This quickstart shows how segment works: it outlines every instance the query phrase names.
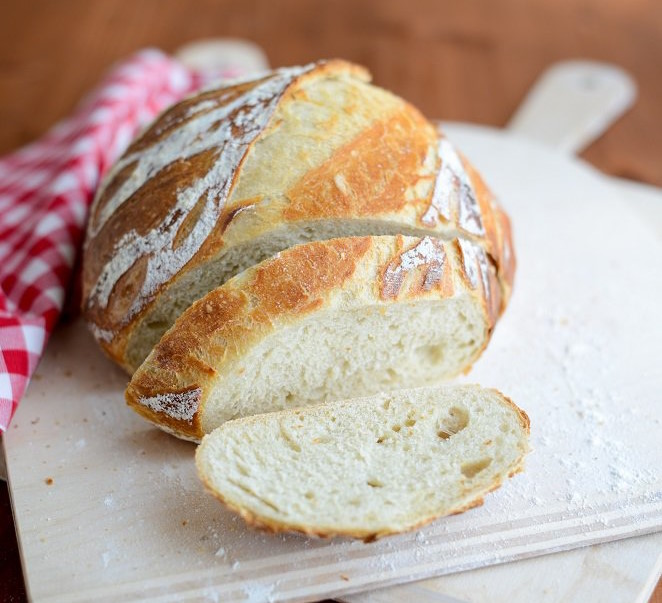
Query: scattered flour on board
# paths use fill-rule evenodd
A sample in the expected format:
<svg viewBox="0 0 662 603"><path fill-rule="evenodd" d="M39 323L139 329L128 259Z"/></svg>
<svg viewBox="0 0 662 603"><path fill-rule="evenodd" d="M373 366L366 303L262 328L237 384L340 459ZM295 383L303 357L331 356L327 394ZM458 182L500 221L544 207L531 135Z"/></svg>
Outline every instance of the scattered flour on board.
<svg viewBox="0 0 662 603"><path fill-rule="evenodd" d="M246 597L246 603L262 603L274 601L274 591L277 587L280 581L277 581L270 584L265 584L258 582L250 582L242 586L242 590Z"/></svg>
<svg viewBox="0 0 662 603"><path fill-rule="evenodd" d="M205 601L209 601L213 603L220 603L221 599L219 594L213 587L209 587L203 591L203 596Z"/></svg>
<svg viewBox="0 0 662 603"><path fill-rule="evenodd" d="M109 564L111 556L111 553L108 551L106 551L102 553L102 558L103 568L107 568Z"/></svg>
<svg viewBox="0 0 662 603"><path fill-rule="evenodd" d="M544 326L543 340L550 374L560 375L550 387L545 381L545 374L528 376L529 398L538 405L525 405L532 419L532 452L527 459L526 473L507 482L499 491L487 498L483 512L493 516L503 516L511 508L519 508L524 504L542 509L561 506L569 513L590 514L602 501L637 500L642 496L654 499L660 496L661 469L650 464L646 447L632 438L629 426L635 421L645 420L659 432L660 417L641 416L642 412L618 391L626 391L604 384L601 375L611 375L619 368L608 340L610 334L590 323L588 308L579 306L574 307L538 308L537 318Z"/></svg>
<svg viewBox="0 0 662 603"><path fill-rule="evenodd" d="M439 141L438 152L440 167L436 177L430 206L422 217L422 222L430 226L435 225L440 219L451 221L455 212L460 228L470 233L477 235L485 234L475 190L456 149L447 138L443 137Z"/></svg>

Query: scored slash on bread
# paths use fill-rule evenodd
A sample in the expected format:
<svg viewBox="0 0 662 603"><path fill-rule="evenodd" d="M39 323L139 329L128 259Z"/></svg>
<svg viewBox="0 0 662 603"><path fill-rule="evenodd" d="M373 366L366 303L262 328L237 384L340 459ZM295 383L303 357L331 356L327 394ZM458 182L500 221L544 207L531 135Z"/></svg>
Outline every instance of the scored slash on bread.
<svg viewBox="0 0 662 603"><path fill-rule="evenodd" d="M306 242L351 236L387 235L434 236L448 241L458 237L480 244L494 265L504 306L510 294L514 264L508 219L469 162L414 107L390 93L368 83L369 74L360 67L336 60L277 70L263 76L199 94L170 108L131 145L103 182L92 207L85 246L83 278L84 314L97 340L109 356L132 373L186 307L233 276L284 249Z"/></svg>
<svg viewBox="0 0 662 603"><path fill-rule="evenodd" d="M458 386L415 389L326 404L321 406L271 413L228 422L204 438L196 453L196 464L200 478L212 494L251 524L273 532L290 531L325 537L341 535L370 540L416 528L441 516L458 513L482 503L482 496L500 486L505 479L520 471L528 446L529 421L525 413L497 391L471 386Z"/></svg>
<svg viewBox="0 0 662 603"><path fill-rule="evenodd" d="M128 404L140 414L178 436L196 440L226 421L243 416L437 382L467 370L487 344L500 309L501 292L494 269L482 247L464 240L444 242L431 237L421 238L384 236L343 238L297 246L248 269L193 304L166 333L134 375L125 393Z"/></svg>

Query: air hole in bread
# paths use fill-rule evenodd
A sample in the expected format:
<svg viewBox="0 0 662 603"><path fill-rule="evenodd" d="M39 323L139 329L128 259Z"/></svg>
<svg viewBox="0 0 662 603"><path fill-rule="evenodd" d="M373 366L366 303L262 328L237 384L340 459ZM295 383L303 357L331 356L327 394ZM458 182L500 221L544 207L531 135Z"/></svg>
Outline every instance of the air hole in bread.
<svg viewBox="0 0 662 603"><path fill-rule="evenodd" d="M455 433L457 433L463 429L468 425L469 421L469 413L463 408L456 406L450 408L448 416L448 424Z"/></svg>
<svg viewBox="0 0 662 603"><path fill-rule="evenodd" d="M315 497L314 493L311 491L307 491L305 494L305 498L309 500L313 500Z"/></svg>
<svg viewBox="0 0 662 603"><path fill-rule="evenodd" d="M373 488L381 488L385 485L382 482L376 479L369 479L367 482L368 486L372 487Z"/></svg>
<svg viewBox="0 0 662 603"><path fill-rule="evenodd" d="M416 420L412 418L405 420L405 426L409 427L413 427L416 423Z"/></svg>
<svg viewBox="0 0 662 603"><path fill-rule="evenodd" d="M466 410L457 406L452 406L449 410L447 416L443 418L438 426L437 435L440 439L447 440L461 431L466 428L469 422L469 415Z"/></svg>
<svg viewBox="0 0 662 603"><path fill-rule="evenodd" d="M392 430L397 433L400 432L401 428L402 427L398 424L392 426Z"/></svg>
<svg viewBox="0 0 662 603"><path fill-rule="evenodd" d="M468 478L472 478L482 471L486 469L492 463L492 459L487 457L477 461L461 464L461 471L464 476Z"/></svg>
<svg viewBox="0 0 662 603"><path fill-rule="evenodd" d="M443 345L426 345L415 349L415 354L422 358L426 359L428 361L434 363L438 363L442 361L443 357Z"/></svg>
<svg viewBox="0 0 662 603"><path fill-rule="evenodd" d="M388 410L390 407L391 401L389 400L387 400L383 403L382 407L384 410Z"/></svg>

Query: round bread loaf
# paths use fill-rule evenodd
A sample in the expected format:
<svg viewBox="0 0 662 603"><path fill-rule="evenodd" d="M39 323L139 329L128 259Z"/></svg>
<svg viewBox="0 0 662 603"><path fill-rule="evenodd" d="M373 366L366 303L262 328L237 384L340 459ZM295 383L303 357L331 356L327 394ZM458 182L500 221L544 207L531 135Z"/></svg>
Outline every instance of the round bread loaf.
<svg viewBox="0 0 662 603"><path fill-rule="evenodd" d="M342 61L323 61L302 67L288 68L198 94L165 111L130 147L105 178L92 207L84 251L83 309L92 332L108 355L132 374L175 320L194 301L248 267L297 244L337 237L398 234L474 242L484 251L501 288L498 311L502 311L510 292L515 267L508 220L479 176L462 155L409 103L369 83L366 70Z"/></svg>

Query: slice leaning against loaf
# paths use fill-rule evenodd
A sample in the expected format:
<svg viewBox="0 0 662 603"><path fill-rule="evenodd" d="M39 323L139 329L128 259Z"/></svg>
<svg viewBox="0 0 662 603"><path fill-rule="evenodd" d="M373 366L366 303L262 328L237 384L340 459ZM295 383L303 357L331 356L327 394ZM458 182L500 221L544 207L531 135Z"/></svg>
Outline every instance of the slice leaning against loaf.
<svg viewBox="0 0 662 603"><path fill-rule="evenodd" d="M263 414L226 423L204 438L195 455L198 474L208 489L231 509L241 514L247 522L275 532L293 531L326 537L340 535L369 540L409 530L446 515L458 513L482 504L482 497L521 469L528 446L529 424L527 415L496 390L481 389L475 385L407 390L293 410Z"/></svg>
<svg viewBox="0 0 662 603"><path fill-rule="evenodd" d="M487 344L500 309L500 290L493 267L482 247L464 240L444 242L430 237L381 236L336 239L296 246L247 270L192 305L167 332L134 375L126 391L127 402L141 415L179 436L196 440L226 421L249 415L438 382L467 370Z"/></svg>
<svg viewBox="0 0 662 603"><path fill-rule="evenodd" d="M323 61L301 67L288 68L196 95L167 110L126 151L103 182L91 209L83 258L83 301L85 318L106 353L132 373L187 306L234 275L284 249L308 241L350 236L385 235L435 236L447 240L460 237L480 243L494 264L505 304L510 290L514 265L507 220L472 167L419 111L398 97L370 84L366 70L342 61Z"/></svg>

